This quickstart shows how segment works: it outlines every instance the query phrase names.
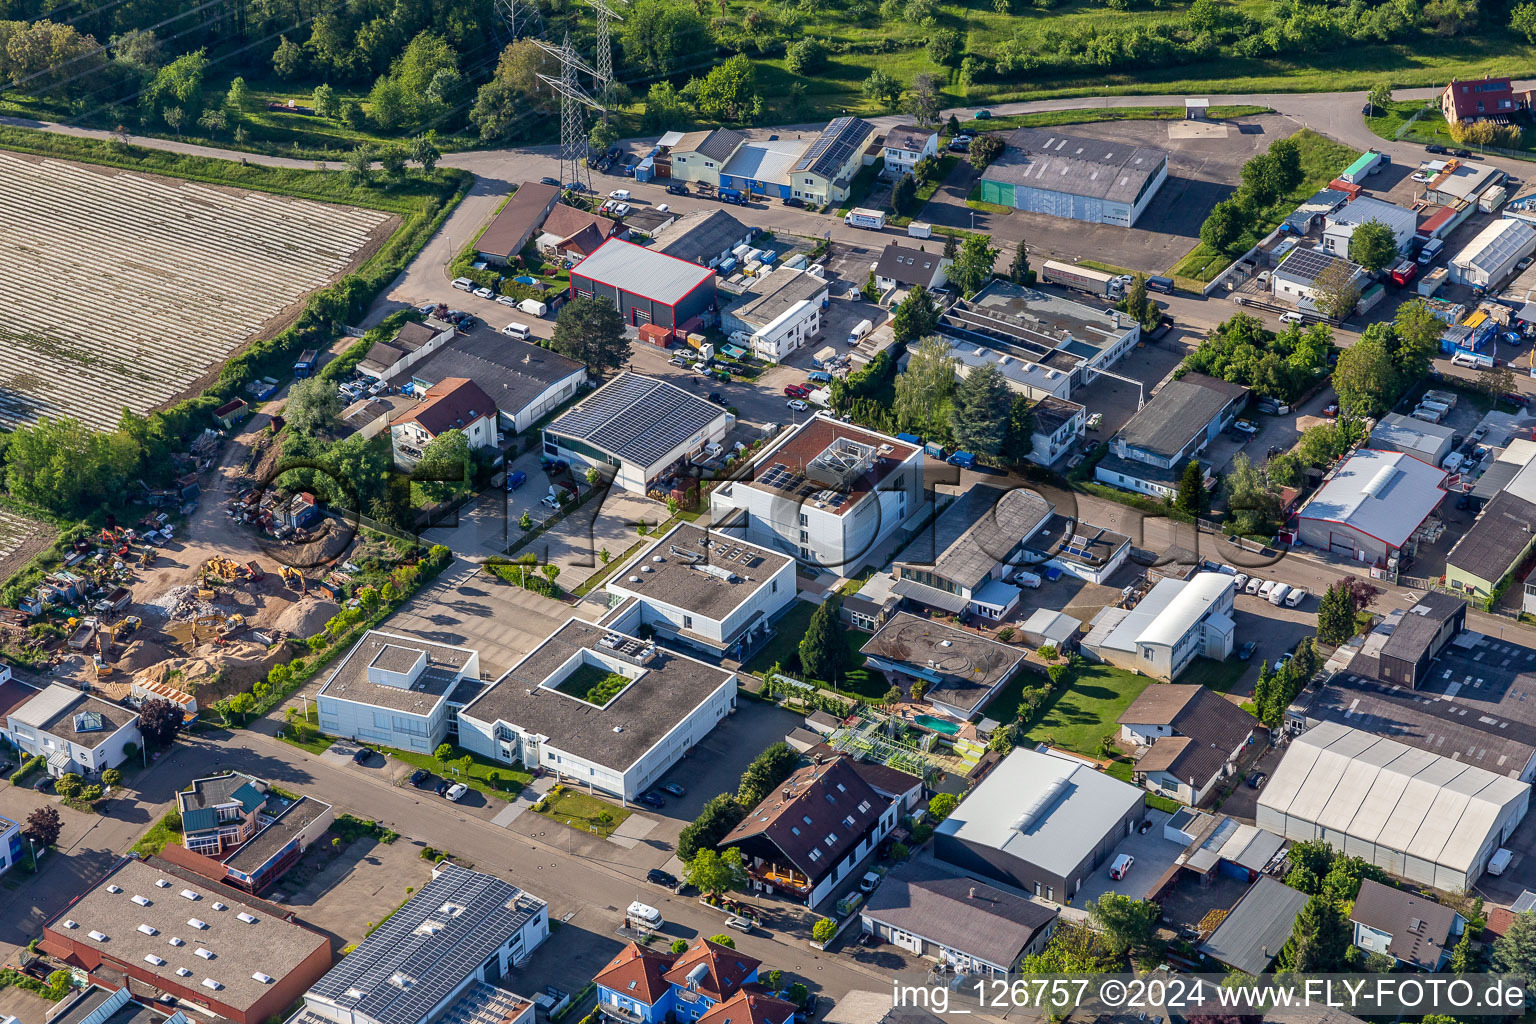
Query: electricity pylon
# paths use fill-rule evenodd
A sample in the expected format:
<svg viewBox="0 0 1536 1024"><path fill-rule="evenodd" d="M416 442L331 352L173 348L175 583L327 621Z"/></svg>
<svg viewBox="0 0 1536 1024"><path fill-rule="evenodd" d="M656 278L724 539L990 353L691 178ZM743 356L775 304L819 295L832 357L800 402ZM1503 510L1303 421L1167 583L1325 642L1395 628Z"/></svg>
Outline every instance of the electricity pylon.
<svg viewBox="0 0 1536 1024"><path fill-rule="evenodd" d="M599 110L603 106L580 87L576 77L578 71L597 78L597 72L578 57L571 48L568 31L560 47L555 47L540 40L534 42L561 62L561 76L557 79L540 73L538 77L561 97L560 159L562 182L566 184L579 181L585 166L584 158L589 146L581 109L583 105ZM590 190L590 171L585 176Z"/></svg>

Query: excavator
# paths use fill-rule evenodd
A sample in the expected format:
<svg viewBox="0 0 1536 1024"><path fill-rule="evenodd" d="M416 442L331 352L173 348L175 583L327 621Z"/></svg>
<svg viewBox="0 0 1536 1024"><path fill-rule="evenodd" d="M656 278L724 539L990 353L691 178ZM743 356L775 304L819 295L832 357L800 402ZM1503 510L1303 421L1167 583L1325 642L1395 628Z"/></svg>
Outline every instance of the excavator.
<svg viewBox="0 0 1536 1024"><path fill-rule="evenodd" d="M301 592L301 596L307 594L307 582L301 570L284 565L279 565L279 571L285 586L291 589L297 589Z"/></svg>

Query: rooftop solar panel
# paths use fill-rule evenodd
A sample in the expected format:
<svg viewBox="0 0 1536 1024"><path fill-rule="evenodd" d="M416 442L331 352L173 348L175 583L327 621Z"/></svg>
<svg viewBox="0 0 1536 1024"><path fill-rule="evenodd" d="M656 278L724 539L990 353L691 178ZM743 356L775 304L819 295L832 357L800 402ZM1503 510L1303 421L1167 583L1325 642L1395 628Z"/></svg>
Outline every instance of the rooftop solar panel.
<svg viewBox="0 0 1536 1024"><path fill-rule="evenodd" d="M719 408L671 384L652 378L626 373L619 376L550 426L551 433L581 440L623 460L652 467L724 414Z"/></svg>
<svg viewBox="0 0 1536 1024"><path fill-rule="evenodd" d="M836 173L873 130L873 126L859 118L843 117L832 120L795 165L796 171L807 171L829 177Z"/></svg>

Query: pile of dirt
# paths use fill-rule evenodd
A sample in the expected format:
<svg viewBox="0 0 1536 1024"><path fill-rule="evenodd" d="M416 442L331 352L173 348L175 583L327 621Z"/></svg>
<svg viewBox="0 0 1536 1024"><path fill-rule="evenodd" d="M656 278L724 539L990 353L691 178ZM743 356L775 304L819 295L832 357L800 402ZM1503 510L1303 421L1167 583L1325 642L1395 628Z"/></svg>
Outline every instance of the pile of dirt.
<svg viewBox="0 0 1536 1024"><path fill-rule="evenodd" d="M200 703L206 705L223 697L250 689L255 682L264 678L271 667L285 657L283 645L276 645L271 648L248 642L235 642L223 646L208 644L198 647L191 656L166 658L136 672L135 682L167 682L198 697Z"/></svg>
<svg viewBox="0 0 1536 1024"><path fill-rule="evenodd" d="M287 606L273 621L273 627L290 636L306 639L321 632L326 624L338 612L338 605L331 601L309 596L301 599Z"/></svg>
<svg viewBox="0 0 1536 1024"><path fill-rule="evenodd" d="M114 663L114 667L118 670L132 675L166 661L173 656L168 648L161 643L150 639L145 639L128 644L120 653Z"/></svg>
<svg viewBox="0 0 1536 1024"><path fill-rule="evenodd" d="M170 589L146 602L144 608L153 609L165 618L175 621L186 621L201 616L213 614L221 610L209 602L197 598L199 587L191 584L184 584Z"/></svg>

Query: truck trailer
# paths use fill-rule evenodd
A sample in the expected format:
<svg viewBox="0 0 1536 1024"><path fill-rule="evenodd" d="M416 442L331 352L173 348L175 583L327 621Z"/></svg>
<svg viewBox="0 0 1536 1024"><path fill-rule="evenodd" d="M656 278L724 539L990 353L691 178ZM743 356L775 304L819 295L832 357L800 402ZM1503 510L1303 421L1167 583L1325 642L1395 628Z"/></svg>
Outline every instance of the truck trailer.
<svg viewBox="0 0 1536 1024"><path fill-rule="evenodd" d="M1113 275L1090 269L1046 260L1041 269L1041 276L1044 281L1118 301L1123 296L1126 288L1133 280L1127 275Z"/></svg>
<svg viewBox="0 0 1536 1024"><path fill-rule="evenodd" d="M861 208L855 208L845 215L844 220L846 225L864 229L877 230L884 230L886 216L884 211Z"/></svg>

